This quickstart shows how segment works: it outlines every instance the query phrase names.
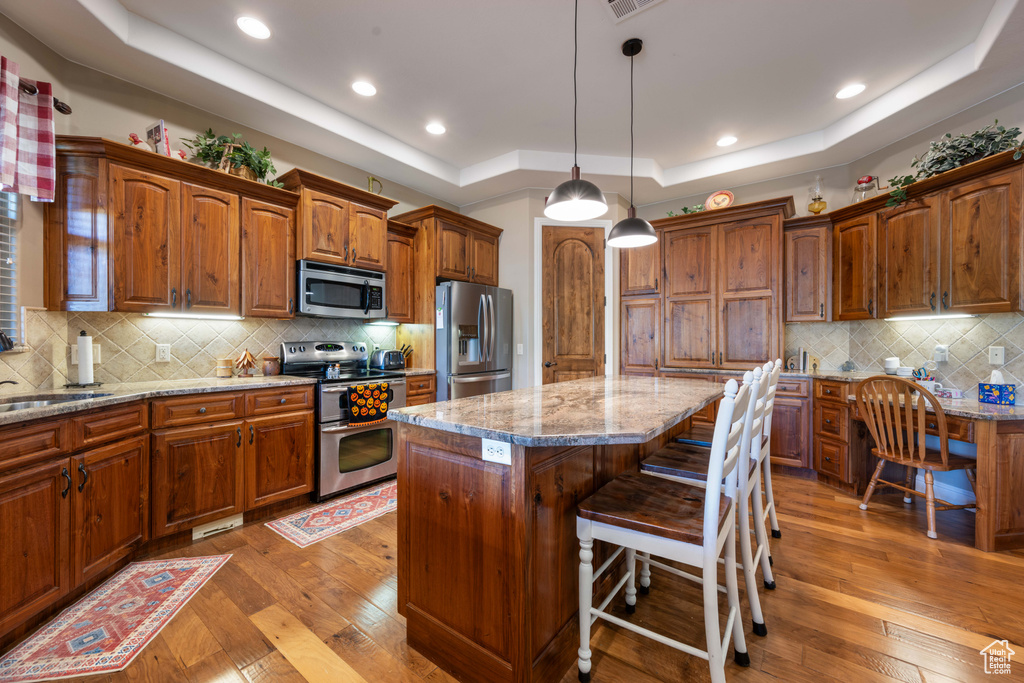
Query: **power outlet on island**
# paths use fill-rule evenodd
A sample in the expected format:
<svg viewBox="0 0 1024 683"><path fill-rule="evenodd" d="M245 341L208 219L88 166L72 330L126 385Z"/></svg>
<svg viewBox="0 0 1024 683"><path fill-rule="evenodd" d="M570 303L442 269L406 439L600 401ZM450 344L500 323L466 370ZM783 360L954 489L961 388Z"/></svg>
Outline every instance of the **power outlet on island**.
<svg viewBox="0 0 1024 683"><path fill-rule="evenodd" d="M511 443L503 442L487 439L481 439L483 460L486 461L511 466Z"/></svg>

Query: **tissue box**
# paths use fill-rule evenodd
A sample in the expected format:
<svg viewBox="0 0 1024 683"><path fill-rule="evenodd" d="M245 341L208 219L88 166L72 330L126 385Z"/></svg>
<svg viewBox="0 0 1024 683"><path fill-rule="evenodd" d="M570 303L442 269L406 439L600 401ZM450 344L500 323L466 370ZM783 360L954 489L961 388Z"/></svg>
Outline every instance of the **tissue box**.
<svg viewBox="0 0 1024 683"><path fill-rule="evenodd" d="M1007 405L1013 405L1015 402L1015 384L1009 384L979 383L979 402L992 404Z"/></svg>

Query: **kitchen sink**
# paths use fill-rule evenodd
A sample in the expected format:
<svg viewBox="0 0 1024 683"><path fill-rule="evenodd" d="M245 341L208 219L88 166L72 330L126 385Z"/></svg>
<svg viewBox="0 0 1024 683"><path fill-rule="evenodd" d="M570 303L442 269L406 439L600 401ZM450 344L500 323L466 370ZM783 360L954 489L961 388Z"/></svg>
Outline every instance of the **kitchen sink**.
<svg viewBox="0 0 1024 683"><path fill-rule="evenodd" d="M104 393L88 392L90 393L41 395L26 397L14 397L7 399L0 399L0 413L46 406L112 395L108 393Z"/></svg>

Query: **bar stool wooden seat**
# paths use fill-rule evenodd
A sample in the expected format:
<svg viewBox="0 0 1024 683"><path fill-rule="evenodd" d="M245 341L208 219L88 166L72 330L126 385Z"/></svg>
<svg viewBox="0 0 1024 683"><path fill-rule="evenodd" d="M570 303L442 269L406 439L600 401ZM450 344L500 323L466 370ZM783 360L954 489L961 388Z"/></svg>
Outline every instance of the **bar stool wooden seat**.
<svg viewBox="0 0 1024 683"><path fill-rule="evenodd" d="M954 505L934 497L934 471L965 470L974 489L977 460L948 453L948 431L945 413L934 395L914 382L885 374L865 379L856 386L855 392L858 408L875 442L872 452L879 460L859 508L865 510L878 485L887 486L904 491L904 502L911 503L910 495L926 498L928 538L936 539L935 512L941 510L976 508L976 503ZM886 462L892 462L906 467L905 485L880 479ZM926 425L930 421L937 425L939 450L929 449L926 444ZM926 491L923 495L912 486L917 469L924 470ZM933 417L926 415L930 406Z"/></svg>
<svg viewBox="0 0 1024 683"><path fill-rule="evenodd" d="M599 618L669 646L709 661L712 683L725 683L725 655L732 639L735 661L742 666L750 666L741 620L735 558L736 510L735 497L745 475L750 441L743 436L748 409L753 407L750 387L728 381L716 422L716 432L707 476L714 481L725 481L725 487L707 490L673 481L634 473L621 475L578 505L577 532L580 545L579 604L580 643L578 664L579 680L585 683L590 680L591 662L590 638L592 624ZM700 577L662 564L666 570L702 584L704 621L708 649L702 650L608 613L605 608L624 585L628 613L634 611L636 602L636 556L639 552L700 569ZM627 572L600 606L593 607L593 584L625 548ZM725 587L729 608L724 637L720 628L718 570L720 556L724 559ZM592 568L594 540L600 540L619 546L619 550L596 571Z"/></svg>

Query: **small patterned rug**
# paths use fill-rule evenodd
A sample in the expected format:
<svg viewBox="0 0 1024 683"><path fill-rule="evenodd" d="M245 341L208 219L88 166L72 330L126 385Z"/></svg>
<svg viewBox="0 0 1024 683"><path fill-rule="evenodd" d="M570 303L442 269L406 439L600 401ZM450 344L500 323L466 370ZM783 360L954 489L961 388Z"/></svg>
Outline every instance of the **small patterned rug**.
<svg viewBox="0 0 1024 683"><path fill-rule="evenodd" d="M376 487L364 489L346 497L324 503L266 524L270 528L303 549L315 543L394 510L397 505L397 484L393 481Z"/></svg>
<svg viewBox="0 0 1024 683"><path fill-rule="evenodd" d="M128 665L212 576L228 561L230 555L148 561L130 564L58 616L53 621L0 660L0 682L10 682L50 680L121 671Z"/></svg>

